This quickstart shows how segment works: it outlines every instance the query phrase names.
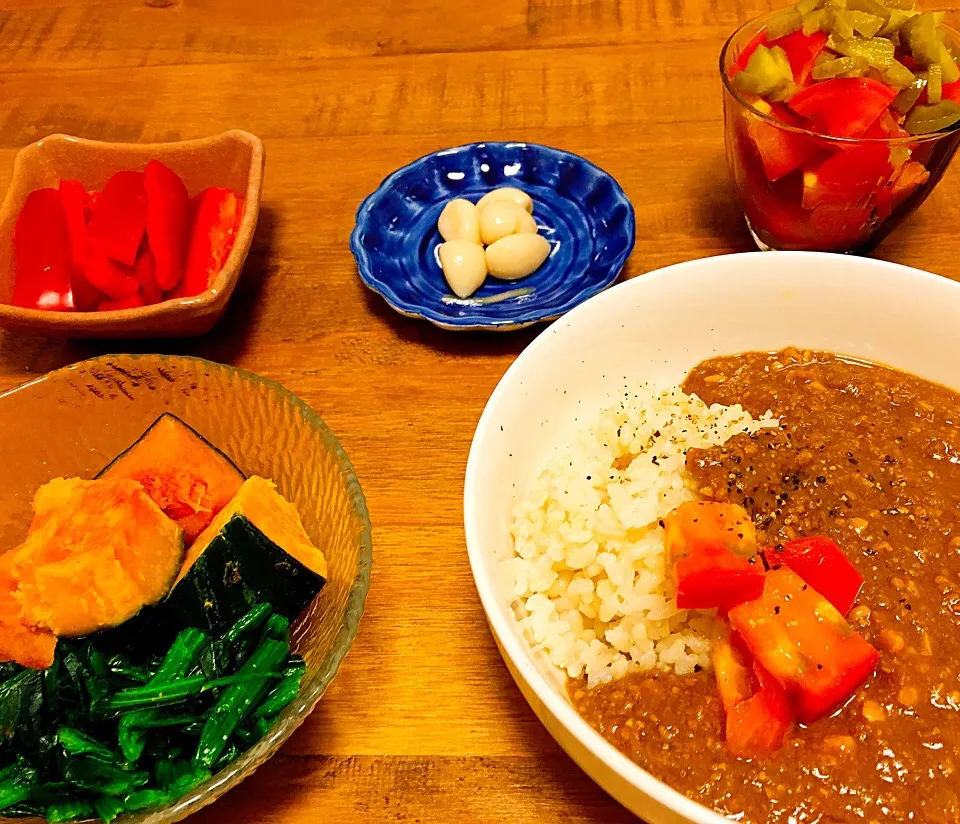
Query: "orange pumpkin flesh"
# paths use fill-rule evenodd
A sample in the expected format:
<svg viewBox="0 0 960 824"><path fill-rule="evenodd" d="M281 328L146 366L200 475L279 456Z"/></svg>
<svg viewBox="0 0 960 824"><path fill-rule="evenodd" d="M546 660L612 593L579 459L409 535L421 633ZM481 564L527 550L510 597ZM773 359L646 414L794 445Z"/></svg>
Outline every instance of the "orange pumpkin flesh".
<svg viewBox="0 0 960 824"><path fill-rule="evenodd" d="M245 477L229 459L178 418L170 414L163 414L137 442L100 473L101 478L137 480L150 498L184 530L188 546L206 528L216 515L236 494Z"/></svg>
<svg viewBox="0 0 960 824"><path fill-rule="evenodd" d="M57 641L57 637L50 631L25 624L22 619L22 608L14 596L17 585L16 579L10 574L7 554L0 559L0 660L13 661L23 666L36 669L45 669L52 665Z"/></svg>
<svg viewBox="0 0 960 824"><path fill-rule="evenodd" d="M37 491L34 501L35 516L25 543L9 553L11 571L19 586L14 594L27 624L50 630L57 635L78 636L120 624L164 596L178 573L183 553L183 531L160 510L136 481L55 479Z"/></svg>

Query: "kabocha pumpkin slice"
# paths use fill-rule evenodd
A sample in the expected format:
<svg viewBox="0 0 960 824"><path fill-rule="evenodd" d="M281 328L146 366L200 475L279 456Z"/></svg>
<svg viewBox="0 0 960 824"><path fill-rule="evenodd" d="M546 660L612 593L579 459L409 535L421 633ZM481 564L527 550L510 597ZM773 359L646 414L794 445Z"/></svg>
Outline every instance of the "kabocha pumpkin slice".
<svg viewBox="0 0 960 824"><path fill-rule="evenodd" d="M14 596L18 584L10 571L10 559L13 555L8 554L0 558L0 661L13 661L23 666L36 669L45 669L53 664L57 638L53 633L47 630L27 625L23 620L23 609Z"/></svg>
<svg viewBox="0 0 960 824"><path fill-rule="evenodd" d="M158 418L136 443L118 457L100 473L98 477L116 479L128 478L139 482L158 506L184 530L188 546L196 538L238 491L245 478L238 468L221 452L204 439L200 434L174 415L167 413Z"/></svg>
<svg viewBox="0 0 960 824"><path fill-rule="evenodd" d="M177 626L194 626L219 630L226 628L256 604L269 603L275 611L291 620L298 616L321 590L327 579L327 564L322 552L312 544L303 527L296 507L281 496L273 483L253 475L241 487L238 493L191 546L178 579L164 606L172 611Z"/></svg>
<svg viewBox="0 0 960 824"><path fill-rule="evenodd" d="M22 608L25 623L44 628L63 636L79 636L120 624L166 595L179 569L184 553L183 531L161 511L136 480L103 480L60 479L51 481L37 491L34 501L35 514L25 543L10 553L10 572L19 585L13 596Z"/></svg>

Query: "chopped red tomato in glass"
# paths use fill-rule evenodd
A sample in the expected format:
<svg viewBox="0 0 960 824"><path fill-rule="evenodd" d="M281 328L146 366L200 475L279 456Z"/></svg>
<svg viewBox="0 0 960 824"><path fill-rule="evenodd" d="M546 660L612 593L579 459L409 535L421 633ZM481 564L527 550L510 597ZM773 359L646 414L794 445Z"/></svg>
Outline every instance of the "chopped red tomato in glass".
<svg viewBox="0 0 960 824"><path fill-rule="evenodd" d="M846 206L856 206L862 200L880 189L893 171L888 146L882 143L871 144L867 143L842 152L835 152L814 168L804 172L802 206L811 210L823 204L842 204Z"/></svg>
<svg viewBox="0 0 960 824"><path fill-rule="evenodd" d="M789 107L797 114L811 121L819 132L839 137L853 138L861 137L888 107L898 91L870 78L835 78L816 83L800 91L788 101Z"/></svg>
<svg viewBox="0 0 960 824"><path fill-rule="evenodd" d="M673 566L677 589L676 600L679 609L727 608L759 596L763 587L763 567L758 556L754 527L746 511L737 505L709 502L688 502L679 507L664 520L667 556Z"/></svg>
<svg viewBox="0 0 960 824"><path fill-rule="evenodd" d="M879 659L878 651L853 629L831 603L790 569L783 567L766 572L762 597L731 609L729 613L730 624L741 636L752 654L786 691L797 719L804 723L810 723L830 713L845 701L873 672Z"/></svg>
<svg viewBox="0 0 960 824"><path fill-rule="evenodd" d="M73 309L70 282L70 256L61 197L58 189L44 188L30 193L18 217L14 232L15 279L13 297L13 304L26 308L63 311Z"/></svg>
<svg viewBox="0 0 960 824"><path fill-rule="evenodd" d="M908 197L929 179L930 173L922 164L913 160L909 160L898 169L878 194L876 200L877 212L881 219L885 219Z"/></svg>
<svg viewBox="0 0 960 824"><path fill-rule="evenodd" d="M819 536L793 540L777 548L764 550L764 557L771 568L785 566L797 573L803 580L829 601L844 616L850 611L862 588L864 579L836 543L828 538Z"/></svg>
<svg viewBox="0 0 960 824"><path fill-rule="evenodd" d="M896 120L889 111L885 111L869 129L864 133L863 137L873 139L898 139L911 137L910 135Z"/></svg>
<svg viewBox="0 0 960 824"><path fill-rule="evenodd" d="M828 33L818 31L808 35L798 30L769 44L770 47L779 46L786 54L793 72L795 83L799 86L807 86L817 56L823 51L828 39Z"/></svg>
<svg viewBox="0 0 960 824"><path fill-rule="evenodd" d="M747 133L755 146L764 168L767 180L776 181L797 169L819 151L821 147L817 140L807 135L781 128L758 118L753 118L747 122ZM757 110L774 118L780 122L800 128L804 127L803 121L795 115L783 104L771 103L759 99L753 104Z"/></svg>

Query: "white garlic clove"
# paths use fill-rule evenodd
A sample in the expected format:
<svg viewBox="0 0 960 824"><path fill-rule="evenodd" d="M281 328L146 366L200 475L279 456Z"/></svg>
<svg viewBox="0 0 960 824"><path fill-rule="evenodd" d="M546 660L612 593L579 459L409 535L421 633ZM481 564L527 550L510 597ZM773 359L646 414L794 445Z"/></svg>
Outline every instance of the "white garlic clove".
<svg viewBox="0 0 960 824"><path fill-rule="evenodd" d="M468 297L483 285L487 272L486 261L483 247L476 243L461 239L456 239L441 244L438 251L440 263L447 282L453 292L462 299Z"/></svg>
<svg viewBox="0 0 960 824"><path fill-rule="evenodd" d="M489 203L497 201L507 201L512 202L524 209L528 214L532 214L533 208L533 202L529 195L519 189L512 187L500 187L489 192L483 196L477 204L478 209L483 209L483 207Z"/></svg>
<svg viewBox="0 0 960 824"><path fill-rule="evenodd" d="M438 230L445 241L464 240L474 243L480 243L479 210L474 204L467 200L458 198L448 202L441 213L438 222Z"/></svg>
<svg viewBox="0 0 960 824"><path fill-rule="evenodd" d="M488 246L485 251L487 271L493 276L505 280L515 280L526 277L538 269L551 253L551 245L546 239L537 234L524 233L507 236Z"/></svg>
<svg viewBox="0 0 960 824"><path fill-rule="evenodd" d="M520 233L537 233L537 226L532 216L519 206L511 201L490 201L480 211L480 239L483 244L489 245L509 235Z"/></svg>

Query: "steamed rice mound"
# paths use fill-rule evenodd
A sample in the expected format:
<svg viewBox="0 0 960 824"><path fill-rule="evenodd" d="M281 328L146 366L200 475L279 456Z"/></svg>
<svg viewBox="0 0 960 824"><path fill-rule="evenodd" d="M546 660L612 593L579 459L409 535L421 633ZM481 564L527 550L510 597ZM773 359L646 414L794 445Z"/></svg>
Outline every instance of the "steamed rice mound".
<svg viewBox="0 0 960 824"><path fill-rule="evenodd" d="M586 677L590 687L637 672L658 668L683 674L710 666L710 642L713 618L710 613L676 610L673 585L666 570L661 519L680 504L696 498L685 471L685 455L689 448L720 445L736 434L779 425L769 414L756 421L739 406L707 405L677 388L665 392L644 384L603 412L591 425L578 431L572 444L557 451L513 511L514 556L501 564L508 588L528 639L572 678Z"/></svg>

